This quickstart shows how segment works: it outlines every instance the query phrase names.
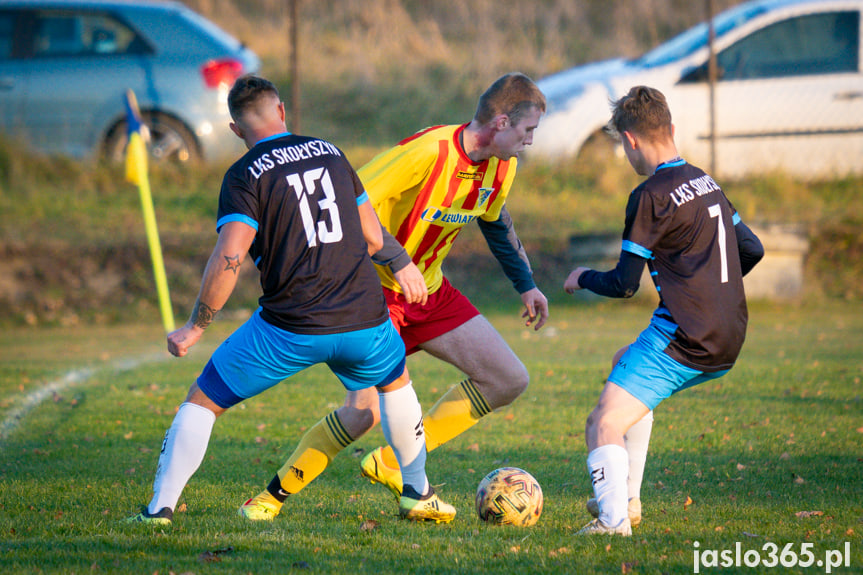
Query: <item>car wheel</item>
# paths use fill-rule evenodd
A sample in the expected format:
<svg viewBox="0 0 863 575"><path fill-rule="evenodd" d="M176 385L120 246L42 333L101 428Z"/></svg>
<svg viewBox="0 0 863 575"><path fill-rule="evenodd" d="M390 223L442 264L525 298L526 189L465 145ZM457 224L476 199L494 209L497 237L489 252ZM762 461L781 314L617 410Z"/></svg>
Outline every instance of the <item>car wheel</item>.
<svg viewBox="0 0 863 575"><path fill-rule="evenodd" d="M196 162L200 160L200 152L195 138L182 122L170 116L155 112L144 112L142 116L142 122L148 127L150 135L148 146L149 156L152 161L157 162L168 161L183 164ZM125 157L125 151L128 138L126 120L121 120L109 131L104 144L104 157L111 162L122 162Z"/></svg>

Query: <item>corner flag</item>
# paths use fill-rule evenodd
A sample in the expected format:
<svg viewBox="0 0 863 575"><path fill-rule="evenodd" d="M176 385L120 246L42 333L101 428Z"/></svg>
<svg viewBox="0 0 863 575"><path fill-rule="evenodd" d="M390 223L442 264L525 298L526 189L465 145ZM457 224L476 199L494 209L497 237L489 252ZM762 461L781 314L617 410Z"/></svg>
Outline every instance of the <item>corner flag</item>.
<svg viewBox="0 0 863 575"><path fill-rule="evenodd" d="M128 137L125 166L126 170L126 180L138 186L140 195L145 226L151 256L164 329L168 332L175 330L174 319L171 307L164 265L148 177L146 145L142 131L147 129L142 123L135 93L131 90L127 90L125 100L127 115Z"/></svg>
<svg viewBox="0 0 863 575"><path fill-rule="evenodd" d="M139 186L148 180L147 173L147 152L144 138L141 133L142 125L136 98L133 90L127 90L125 104L126 104L128 135L125 164L127 181Z"/></svg>

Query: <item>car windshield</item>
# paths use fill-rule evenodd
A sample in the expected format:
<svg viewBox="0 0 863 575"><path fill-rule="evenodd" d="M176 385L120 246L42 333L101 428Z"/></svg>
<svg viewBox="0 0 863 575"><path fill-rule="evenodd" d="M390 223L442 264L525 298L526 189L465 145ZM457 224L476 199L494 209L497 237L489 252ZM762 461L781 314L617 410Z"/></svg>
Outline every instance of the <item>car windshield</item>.
<svg viewBox="0 0 863 575"><path fill-rule="evenodd" d="M182 17L193 24L193 26L201 28L213 38L220 42L228 49L232 51L240 50L244 47L242 43L231 35L217 26L216 24L203 17L199 14L190 10L185 10L180 13Z"/></svg>
<svg viewBox="0 0 863 575"><path fill-rule="evenodd" d="M707 22L702 22L650 51L634 61L636 65L647 68L664 65L689 55L708 43L709 28ZM714 18L715 34L717 38L742 25L768 10L763 6L742 5L722 13Z"/></svg>

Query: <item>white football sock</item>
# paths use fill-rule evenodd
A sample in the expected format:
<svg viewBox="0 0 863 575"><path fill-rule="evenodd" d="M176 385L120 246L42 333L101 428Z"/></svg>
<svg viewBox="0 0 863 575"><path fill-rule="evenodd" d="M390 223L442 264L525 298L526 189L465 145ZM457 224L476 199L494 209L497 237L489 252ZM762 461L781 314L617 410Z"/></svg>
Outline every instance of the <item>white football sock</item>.
<svg viewBox="0 0 863 575"><path fill-rule="evenodd" d="M626 449L618 445L612 444L600 446L588 453L587 464L593 486L595 497L599 506L599 518L601 522L610 527L615 527L628 517L627 480L628 474L628 455Z"/></svg>
<svg viewBox="0 0 863 575"><path fill-rule="evenodd" d="M393 450L401 468L403 486L411 486L420 495L425 495L429 487L425 471L426 453L425 437L422 421L422 410L412 384L408 383L405 387L386 393L379 393L379 399L382 430L385 438Z"/></svg>
<svg viewBox="0 0 863 575"><path fill-rule="evenodd" d="M652 409L640 420L630 427L624 436L624 441L629 457L629 473L627 485L629 499L636 498L640 499L640 495L649 443L654 418Z"/></svg>
<svg viewBox="0 0 863 575"><path fill-rule="evenodd" d="M213 412L202 406L186 402L182 404L164 438L153 487L154 495L148 506L148 513L157 514L164 506L174 510L183 489L188 481L198 468L203 460L216 417Z"/></svg>

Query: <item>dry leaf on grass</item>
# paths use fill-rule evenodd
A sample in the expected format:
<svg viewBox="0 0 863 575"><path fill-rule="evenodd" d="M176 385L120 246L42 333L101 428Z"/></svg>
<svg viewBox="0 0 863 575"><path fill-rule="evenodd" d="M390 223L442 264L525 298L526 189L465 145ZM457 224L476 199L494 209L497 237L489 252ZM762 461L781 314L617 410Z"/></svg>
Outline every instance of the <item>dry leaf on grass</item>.
<svg viewBox="0 0 863 575"><path fill-rule="evenodd" d="M228 547L209 551L205 551L199 556L199 560L206 563L213 562L217 562L221 561L221 555L233 554L234 548L232 547Z"/></svg>
<svg viewBox="0 0 863 575"><path fill-rule="evenodd" d="M821 516L823 515L823 511L801 511L795 513L795 516L801 518L806 518L816 516Z"/></svg>

